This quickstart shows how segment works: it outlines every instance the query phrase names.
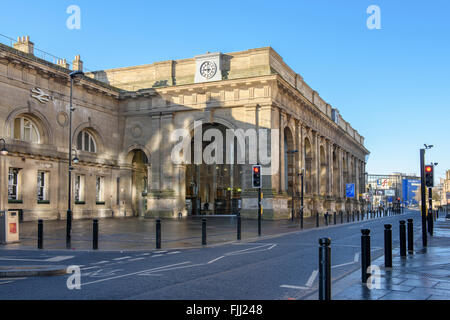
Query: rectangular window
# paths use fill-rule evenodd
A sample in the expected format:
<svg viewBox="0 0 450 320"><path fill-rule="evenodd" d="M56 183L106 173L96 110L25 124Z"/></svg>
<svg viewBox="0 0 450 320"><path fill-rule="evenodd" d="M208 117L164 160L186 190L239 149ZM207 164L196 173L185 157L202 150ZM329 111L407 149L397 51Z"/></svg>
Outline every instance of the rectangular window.
<svg viewBox="0 0 450 320"><path fill-rule="evenodd" d="M41 203L48 203L49 198L48 195L48 188L49 184L48 181L49 173L44 171L38 171L37 176L37 201Z"/></svg>
<svg viewBox="0 0 450 320"><path fill-rule="evenodd" d="M96 179L96 203L99 204L104 204L104 177L97 176Z"/></svg>
<svg viewBox="0 0 450 320"><path fill-rule="evenodd" d="M19 193L19 182L20 176L19 178L19 173L21 169L17 168L9 168L8 179L8 200L14 201L18 201L20 200Z"/></svg>
<svg viewBox="0 0 450 320"><path fill-rule="evenodd" d="M75 195L75 203L78 204L84 204L85 200L84 187L85 189L85 176L83 175L76 175L75 178L75 189L74 187Z"/></svg>

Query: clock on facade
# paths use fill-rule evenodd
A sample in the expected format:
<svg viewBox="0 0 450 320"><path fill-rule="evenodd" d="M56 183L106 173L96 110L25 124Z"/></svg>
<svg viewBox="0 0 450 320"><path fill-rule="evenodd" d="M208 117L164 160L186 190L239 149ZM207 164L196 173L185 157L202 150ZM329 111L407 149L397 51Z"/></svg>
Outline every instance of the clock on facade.
<svg viewBox="0 0 450 320"><path fill-rule="evenodd" d="M204 77L208 79L211 79L216 74L217 68L216 64L214 62L210 61L205 61L207 62L202 63L200 67L200 74Z"/></svg>

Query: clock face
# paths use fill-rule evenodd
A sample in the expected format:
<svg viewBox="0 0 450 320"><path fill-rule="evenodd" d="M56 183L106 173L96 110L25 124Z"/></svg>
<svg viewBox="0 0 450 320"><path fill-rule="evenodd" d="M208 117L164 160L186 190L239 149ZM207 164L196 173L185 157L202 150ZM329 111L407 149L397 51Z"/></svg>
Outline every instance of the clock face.
<svg viewBox="0 0 450 320"><path fill-rule="evenodd" d="M216 74L217 68L216 64L214 62L210 61L205 61L200 67L200 74L204 77L208 79L210 79Z"/></svg>

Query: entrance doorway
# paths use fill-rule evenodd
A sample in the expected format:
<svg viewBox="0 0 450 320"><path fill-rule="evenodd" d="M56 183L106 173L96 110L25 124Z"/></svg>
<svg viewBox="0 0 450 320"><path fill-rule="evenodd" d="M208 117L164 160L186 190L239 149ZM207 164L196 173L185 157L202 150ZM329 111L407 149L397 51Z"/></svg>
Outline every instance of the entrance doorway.
<svg viewBox="0 0 450 320"><path fill-rule="evenodd" d="M186 165L186 205L189 215L211 214L216 215L233 214L237 214L241 208L242 176L242 165L237 164L237 142L235 137L233 141L227 141L226 131L227 127L218 123L204 123L201 129L203 134L210 129L214 129L221 133L215 136L209 141L202 141L202 155L205 155L205 148L216 159L218 158L215 153L222 152L222 163L216 163L206 164L203 156L201 164L194 164L194 140L192 137L191 146L191 164ZM217 148L212 151L211 146L215 141L215 139L221 139L224 141L216 141ZM229 159L234 159L233 164L226 164L227 155ZM231 155L226 154L226 149L230 150Z"/></svg>
<svg viewBox="0 0 450 320"><path fill-rule="evenodd" d="M148 160L146 155L143 151L139 149L134 150L129 153L132 157L132 167L131 174L132 190L131 194L132 198L132 208L134 216L144 216L147 209L147 203L148 173Z"/></svg>

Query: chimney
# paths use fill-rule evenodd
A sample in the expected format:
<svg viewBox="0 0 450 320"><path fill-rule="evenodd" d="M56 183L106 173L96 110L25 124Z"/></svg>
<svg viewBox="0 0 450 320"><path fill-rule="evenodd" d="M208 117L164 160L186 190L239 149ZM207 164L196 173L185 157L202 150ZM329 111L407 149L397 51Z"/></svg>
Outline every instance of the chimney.
<svg viewBox="0 0 450 320"><path fill-rule="evenodd" d="M28 54L34 55L34 43L30 41L29 35L25 37L18 37L18 38L17 42L13 44L13 47L18 50Z"/></svg>
<svg viewBox="0 0 450 320"><path fill-rule="evenodd" d="M78 56L75 56L75 60L73 60L73 71L83 71L83 63L80 59L80 55L76 55Z"/></svg>
<svg viewBox="0 0 450 320"><path fill-rule="evenodd" d="M66 60L67 59L58 59L57 61L57 65L67 69L69 69L69 65Z"/></svg>

